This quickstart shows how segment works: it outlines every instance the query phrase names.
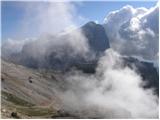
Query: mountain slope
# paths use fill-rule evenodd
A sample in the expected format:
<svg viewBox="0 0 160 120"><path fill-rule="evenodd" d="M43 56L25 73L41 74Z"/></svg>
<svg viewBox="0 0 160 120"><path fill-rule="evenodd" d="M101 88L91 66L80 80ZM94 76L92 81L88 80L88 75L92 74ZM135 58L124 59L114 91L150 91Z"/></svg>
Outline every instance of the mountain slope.
<svg viewBox="0 0 160 120"><path fill-rule="evenodd" d="M18 65L6 62L2 60L2 90L1 88L2 94L2 116L3 118L7 118L14 117L10 115L14 112L18 114L21 118L34 118L42 116L42 118L46 118L48 117L50 118L55 115L58 115L57 112L60 108L59 104L58 99L54 90L57 86L59 84L55 84L56 81L60 79L61 81L61 79L57 72L54 76L53 71L52 74L41 71L31 69Z"/></svg>
<svg viewBox="0 0 160 120"><path fill-rule="evenodd" d="M65 106L61 100L64 99L61 95L66 91L75 86L70 86L73 84L66 80L67 75L66 72L61 72L52 70L38 69L33 69L7 62L2 60L2 96L1 95L2 101L2 117L5 118L84 118L90 118L105 117L103 116L99 116L96 114L90 114L86 111L78 111L81 113L85 112L85 115L80 114L76 111L69 111L71 112L66 111ZM123 65L135 69L138 74L140 74L143 79L147 83L143 87L147 89L150 88L154 88L157 95L159 90L159 78L158 74L156 70L151 63L142 62L136 59L126 57L128 58L123 58ZM87 68L85 64L84 66L79 65L79 67L86 67L86 69L90 69L88 74L92 76L95 71L96 65L98 63L94 63L87 66ZM92 112L97 110L95 108ZM82 71L87 73L87 71ZM85 68L79 68L84 69Z"/></svg>

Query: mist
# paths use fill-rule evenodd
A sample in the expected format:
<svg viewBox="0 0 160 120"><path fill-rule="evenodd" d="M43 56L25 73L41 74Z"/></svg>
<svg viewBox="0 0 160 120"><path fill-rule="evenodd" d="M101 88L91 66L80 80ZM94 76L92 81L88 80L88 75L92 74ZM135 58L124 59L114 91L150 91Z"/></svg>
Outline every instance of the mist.
<svg viewBox="0 0 160 120"><path fill-rule="evenodd" d="M95 74L86 74L80 71L74 71L70 72L65 75L66 88L65 91L58 91L58 95L59 95L62 101L63 109L76 116L79 116L83 118L158 118L158 97L154 93L152 89L144 89L142 86L144 83L140 75L133 70L128 67L123 67L123 61L120 55L111 49L110 50L106 50L105 55L101 57L98 63Z"/></svg>
<svg viewBox="0 0 160 120"><path fill-rule="evenodd" d="M109 36L111 44L111 48L107 49L98 60L98 64L96 68L96 72L93 74L87 74L80 70L67 71L64 75L65 84L64 89L56 89L56 93L62 103L62 108L73 115L82 118L158 118L159 109L158 96L154 94L154 90L152 88L146 89L143 88L143 84L145 84L141 76L134 69L124 66L123 55L133 55L140 56L145 59L157 59L158 53L158 48L157 44L158 32L150 27L150 22L144 24L144 20L142 23L139 19L145 18L148 20L151 13L157 12L159 8L152 8L152 12L147 12L148 10L144 8L135 9L130 6L126 6L119 11L113 12L107 16L105 25L106 33ZM42 63L46 64L46 56L54 54L53 58L63 58L63 62L67 62L68 58L75 58L79 60L77 56L81 56L88 60L92 58L90 55L91 52L88 40L80 29L77 29L78 25L74 20L75 17L79 19L79 22L85 21L85 18L77 15L75 5L72 3L48 3L48 2L43 5L38 3L36 7L28 5L24 19L21 24L21 32L26 33L32 29L35 37L21 40L17 40L9 39L6 43L2 44L2 55L9 60L13 60L13 55L17 59L24 59L28 62L30 58L34 59L39 66L42 66ZM145 28L138 26L140 23L149 27ZM141 18L137 19L137 15L142 15ZM133 26L131 24L133 21L137 26ZM129 28L130 29L129 34L126 34ZM133 38L136 38L136 41L132 42ZM158 17L155 13L153 17ZM119 20L118 22L113 20ZM151 38L154 41L150 41ZM123 19L118 19L120 17ZM17 57L18 54L20 58ZM120 34L119 30L121 30Z"/></svg>
<svg viewBox="0 0 160 120"><path fill-rule="evenodd" d="M67 54L68 53L72 56L80 55L85 56L85 55L89 50L89 48L86 37L85 37L80 29L76 29L78 28L78 23L81 23L85 21L85 18L77 14L75 6L75 4L68 2L40 2L34 3L26 2L26 4L18 3L25 6L25 12L23 20L20 22L19 33L17 33L17 36L23 36L23 34L26 38L24 39L18 39L20 38L15 39L10 38L6 41L2 41L2 56L8 57L12 54L15 54L23 52L33 58L37 60L38 59L42 58L43 60L44 56L53 52L57 53L60 55L68 51ZM26 37L30 32L31 36ZM74 19L76 16L76 22Z"/></svg>

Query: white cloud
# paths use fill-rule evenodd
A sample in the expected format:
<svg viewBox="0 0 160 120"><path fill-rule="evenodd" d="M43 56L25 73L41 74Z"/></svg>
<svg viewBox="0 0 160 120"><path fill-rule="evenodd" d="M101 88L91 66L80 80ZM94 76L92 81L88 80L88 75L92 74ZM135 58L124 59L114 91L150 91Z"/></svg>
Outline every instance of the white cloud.
<svg viewBox="0 0 160 120"><path fill-rule="evenodd" d="M159 34L158 30L159 20L158 16L159 12L157 6L149 9L143 8L134 8L131 6L125 6L119 10L111 12L104 20L104 26L106 30L106 32L110 40L111 47L120 53L124 55L133 56L137 56L147 60L157 60L158 46L159 38L158 40Z"/></svg>
<svg viewBox="0 0 160 120"><path fill-rule="evenodd" d="M85 18L77 13L77 11L76 7L80 5L72 2L53 2L49 1L47 2L29 2L23 5L25 9L25 13L23 21L21 23L21 28L22 32L28 32L32 31L34 33L38 35L46 34L50 34L54 35L65 30L66 29L71 26L75 28L77 28L77 25L81 24L87 21L87 18Z"/></svg>
<svg viewBox="0 0 160 120"><path fill-rule="evenodd" d="M34 40L33 38L31 39L27 39L27 38L23 40L14 40L9 38L9 39L2 43L2 56L6 56L5 57L10 55L16 53L20 52L25 44L28 42L30 42Z"/></svg>
<svg viewBox="0 0 160 120"><path fill-rule="evenodd" d="M76 71L65 76L65 85L67 88L62 92L58 93L60 96L65 110L74 115L80 116L83 118L140 118L158 118L158 96L154 95L151 89L146 90L141 86L143 82L140 76L134 71L127 67L122 67L122 62L118 54L111 50L107 50L104 56L100 60L97 69L96 73L93 75L86 74Z"/></svg>
<svg viewBox="0 0 160 120"><path fill-rule="evenodd" d="M99 24L99 21L97 20L93 21L97 24Z"/></svg>
<svg viewBox="0 0 160 120"><path fill-rule="evenodd" d="M142 78L134 71L127 67L122 67L122 62L118 54L111 50L107 50L104 56L100 60L95 74L90 75L77 71L71 72L64 76L65 83L64 87L67 87L64 92L62 89L57 91L62 101L63 106L65 110L70 112L74 114L85 118L89 117L94 118L94 117L105 118L158 118L158 97L154 95L151 89L144 90L142 86ZM39 7L32 6L29 10L28 14L30 19L26 19L24 23L25 29L31 30L30 26L38 26L35 29L40 35L44 33L53 34L51 35L42 36L37 39L33 41L22 42L14 41L10 40L9 44L3 46L7 49L15 48L16 52L23 50L33 57L38 58L51 53L52 52L58 52L59 57L60 56L67 52L67 55L77 54L82 53L86 53L88 50L88 46L86 40L81 31L75 31L75 33L69 34L66 37L65 34L58 36L53 35L59 33L62 29L66 28L66 29L70 26L69 30L73 29L76 25L73 19L75 13L74 7L69 3L55 3L53 4L46 4L46 6L37 6ZM111 40L111 45L114 49L119 51L124 54L135 55L143 56L145 58L149 56L149 59L152 53L156 53L156 51L152 51L150 47L152 44L154 47L158 44L152 41L157 40L155 36L156 34L154 26L150 27L150 21L149 17L152 12L146 14L149 10L142 8L135 9L129 5L125 7L109 14L105 20L105 26L108 36ZM24 49L21 48L24 46Z"/></svg>
<svg viewBox="0 0 160 120"><path fill-rule="evenodd" d="M68 2L36 2L38 3L32 2L34 3L30 2L29 3L23 4L23 6L26 10L25 15L24 13L24 18L20 24L21 26L21 32L16 36L21 36L21 34L30 33L32 33L29 31L31 31L36 35L37 39L33 41L29 41L25 44L24 40L14 40L13 42L9 41L3 44L4 53L9 52L13 53L11 49L7 50L7 49L12 47L13 51L18 52L21 50L25 51L27 53L34 58L38 59L43 56L50 53L51 52L60 52L59 54L63 53L61 52L66 52L65 48L69 48L70 50L69 54L71 55L78 54L84 54L88 51L88 47L87 40L80 30L74 30L77 29L77 23L83 20L84 20L84 18L78 15L76 11L75 4ZM68 33L66 37L65 33ZM13 50L15 49L20 49L18 50ZM69 33L70 31L71 33L70 35Z"/></svg>

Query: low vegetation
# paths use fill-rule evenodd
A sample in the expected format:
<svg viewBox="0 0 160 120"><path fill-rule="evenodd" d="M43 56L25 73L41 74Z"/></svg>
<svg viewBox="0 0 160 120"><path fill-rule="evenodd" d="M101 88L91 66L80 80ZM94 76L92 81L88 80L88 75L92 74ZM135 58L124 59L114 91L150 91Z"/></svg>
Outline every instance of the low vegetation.
<svg viewBox="0 0 160 120"><path fill-rule="evenodd" d="M57 116L57 111L52 108L48 106L37 106L22 99L10 93L3 91L2 92L2 99L4 99L10 103L12 103L7 105L9 105L8 107L10 110L10 117L13 118L23 118L23 116L28 116L29 118L33 118L40 117L40 116L44 118L51 118L53 116Z"/></svg>
<svg viewBox="0 0 160 120"><path fill-rule="evenodd" d="M28 102L10 93L3 91L2 91L1 95L2 93L2 97L4 97L4 99L15 104L16 105L30 107L35 105L33 104Z"/></svg>

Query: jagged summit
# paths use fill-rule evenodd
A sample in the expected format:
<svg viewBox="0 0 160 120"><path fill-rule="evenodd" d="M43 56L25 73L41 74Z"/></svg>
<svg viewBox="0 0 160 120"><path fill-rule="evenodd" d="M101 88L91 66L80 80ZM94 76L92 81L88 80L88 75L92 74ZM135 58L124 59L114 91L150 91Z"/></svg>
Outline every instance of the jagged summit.
<svg viewBox="0 0 160 120"><path fill-rule="evenodd" d="M87 22L84 26L88 26L86 25L91 26L96 25L98 24L93 21L91 21Z"/></svg>
<svg viewBox="0 0 160 120"><path fill-rule="evenodd" d="M87 23L83 26L81 27L83 28L81 28L84 34L87 38L90 46L92 50L94 50L96 52L102 52L109 48L110 47L109 42L109 40L105 32L105 30L102 25L98 24L96 24L96 23L92 21Z"/></svg>

